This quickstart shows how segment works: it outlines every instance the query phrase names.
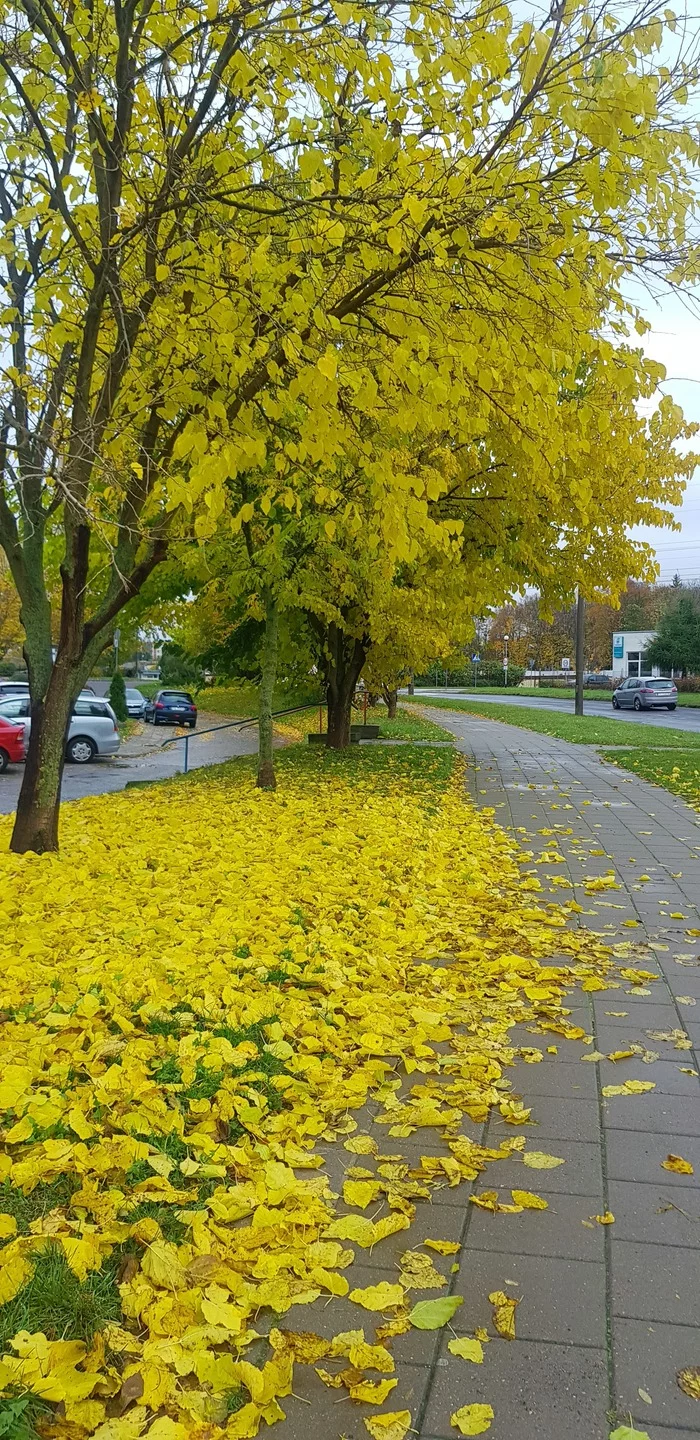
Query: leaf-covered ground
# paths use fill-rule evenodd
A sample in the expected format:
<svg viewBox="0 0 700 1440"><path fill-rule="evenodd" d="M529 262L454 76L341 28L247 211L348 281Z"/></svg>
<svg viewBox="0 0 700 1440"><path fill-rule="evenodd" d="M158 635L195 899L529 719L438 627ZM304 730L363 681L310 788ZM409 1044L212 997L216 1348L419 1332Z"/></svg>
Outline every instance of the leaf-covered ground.
<svg viewBox="0 0 700 1440"><path fill-rule="evenodd" d="M280 755L278 793L259 793L246 761L153 789L92 799L64 807L61 857L2 856L0 1099L0 1434L106 1440L236 1440L282 1418L296 1363L316 1363L364 1410L369 1434L403 1440L411 1414L377 1410L393 1389L392 1337L427 1321L419 1301L432 1255L411 1250L411 1220L437 1186L455 1186L525 1145L523 1105L508 1098L509 1030L525 1018L570 1032L563 1008L574 974L592 989L609 962L598 941L565 927L565 912L542 902L534 877L521 878L513 842L464 799L459 763L449 750L408 748L337 756L295 749ZM317 1297L347 1297L357 1306L357 1328L331 1342L309 1339L306 1306ZM356 1289L352 1263L404 1229L406 1249L394 1282ZM484 1151L460 1132L461 1119L483 1120L495 1105L507 1124L500 1150ZM363 1130L363 1105L372 1097L387 1137L383 1155ZM336 1146L349 1162L342 1201L333 1190L324 1161ZM480 1434L489 1419L465 1406L462 1434ZM413 1135L420 1144L420 1159L402 1156ZM537 964L552 954L565 957L560 968ZM513 1204L537 1204L528 1191L517 1192Z"/></svg>

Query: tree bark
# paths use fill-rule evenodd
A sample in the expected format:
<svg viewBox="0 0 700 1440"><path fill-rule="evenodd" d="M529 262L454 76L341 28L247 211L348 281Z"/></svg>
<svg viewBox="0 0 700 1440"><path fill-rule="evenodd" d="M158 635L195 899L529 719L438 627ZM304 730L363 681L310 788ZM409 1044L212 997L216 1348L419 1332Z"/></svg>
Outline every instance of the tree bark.
<svg viewBox="0 0 700 1440"><path fill-rule="evenodd" d="M384 686L383 694L387 708L389 720L395 720L397 713L398 691L396 688L392 689Z"/></svg>
<svg viewBox="0 0 700 1440"><path fill-rule="evenodd" d="M279 605L269 589L265 597L266 618L262 657L261 678L259 696L259 737L257 787L266 790L276 790L276 783L273 755L273 736L272 705L277 666L279 619Z"/></svg>
<svg viewBox="0 0 700 1440"><path fill-rule="evenodd" d="M328 721L326 747L336 749L343 749L350 745L351 708L355 690L367 656L368 643L365 639L346 634L335 624L328 625L325 661L325 669Z"/></svg>

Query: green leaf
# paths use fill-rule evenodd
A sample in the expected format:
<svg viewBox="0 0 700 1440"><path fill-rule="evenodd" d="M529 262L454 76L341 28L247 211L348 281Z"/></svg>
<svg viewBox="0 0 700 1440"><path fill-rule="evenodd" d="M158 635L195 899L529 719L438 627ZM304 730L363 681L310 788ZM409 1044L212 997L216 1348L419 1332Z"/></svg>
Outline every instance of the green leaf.
<svg viewBox="0 0 700 1440"><path fill-rule="evenodd" d="M436 1329L445 1325L452 1317L463 1302L463 1298L459 1296L447 1296L439 1299L419 1302L414 1306L409 1315L409 1320L414 1327L426 1330Z"/></svg>
<svg viewBox="0 0 700 1440"><path fill-rule="evenodd" d="M626 1425L622 1425L610 1433L609 1440L651 1440L647 1431L642 1432Z"/></svg>

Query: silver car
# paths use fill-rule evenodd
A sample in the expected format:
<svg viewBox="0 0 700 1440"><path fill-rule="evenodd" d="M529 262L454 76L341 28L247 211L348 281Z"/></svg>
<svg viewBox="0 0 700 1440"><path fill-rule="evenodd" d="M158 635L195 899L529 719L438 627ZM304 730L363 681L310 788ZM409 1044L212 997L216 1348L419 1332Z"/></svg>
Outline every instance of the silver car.
<svg viewBox="0 0 700 1440"><path fill-rule="evenodd" d="M126 706L129 717L138 718L142 718L145 710L146 700L142 693L136 688L126 686L125 690Z"/></svg>
<svg viewBox="0 0 700 1440"><path fill-rule="evenodd" d="M632 708L637 711L655 708L666 708L672 711L676 709L678 694L676 684L670 679L648 677L644 678L628 677L615 691L612 697L612 705L613 709Z"/></svg>
<svg viewBox="0 0 700 1440"><path fill-rule="evenodd" d="M98 756L111 756L118 753L120 745L119 729L115 714L107 700L84 692L75 701L69 729L66 750L66 759L78 764L88 763ZM23 724L25 731L25 743L28 743L31 726L29 695L0 700L0 715Z"/></svg>

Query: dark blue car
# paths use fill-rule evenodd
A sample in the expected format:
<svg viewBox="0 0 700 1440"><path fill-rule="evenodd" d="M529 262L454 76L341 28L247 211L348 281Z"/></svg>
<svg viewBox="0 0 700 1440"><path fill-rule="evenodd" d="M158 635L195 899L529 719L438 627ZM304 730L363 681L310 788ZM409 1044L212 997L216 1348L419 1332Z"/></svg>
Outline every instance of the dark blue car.
<svg viewBox="0 0 700 1440"><path fill-rule="evenodd" d="M175 724L195 728L197 719L197 710L191 695L185 691L163 689L159 691L152 700L147 701L144 711L144 720L155 725L162 724Z"/></svg>

